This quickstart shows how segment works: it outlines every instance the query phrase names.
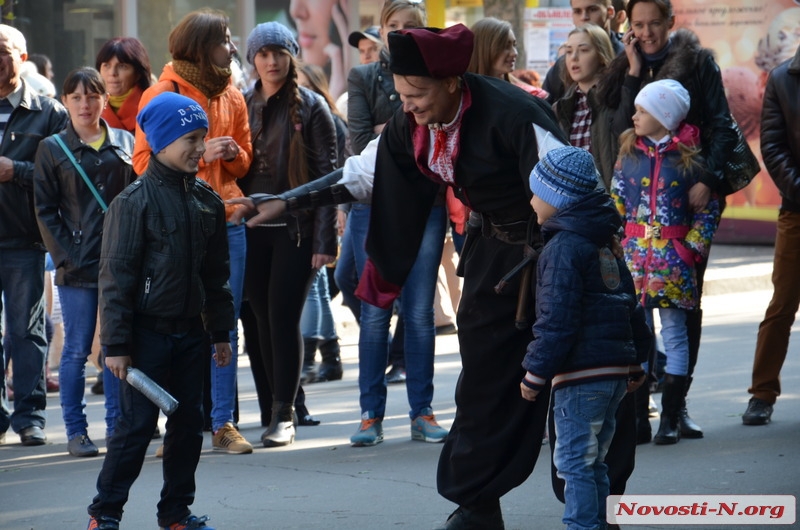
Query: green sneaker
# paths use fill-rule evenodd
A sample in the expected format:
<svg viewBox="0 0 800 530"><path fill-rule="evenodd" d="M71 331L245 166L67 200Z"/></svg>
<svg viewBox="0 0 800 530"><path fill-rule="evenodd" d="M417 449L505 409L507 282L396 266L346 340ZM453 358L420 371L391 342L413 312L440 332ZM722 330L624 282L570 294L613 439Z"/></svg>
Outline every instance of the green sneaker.
<svg viewBox="0 0 800 530"><path fill-rule="evenodd" d="M353 447L373 446L383 441L382 418L375 418L373 412L369 411L362 413L361 423L357 432L351 436L350 440Z"/></svg>

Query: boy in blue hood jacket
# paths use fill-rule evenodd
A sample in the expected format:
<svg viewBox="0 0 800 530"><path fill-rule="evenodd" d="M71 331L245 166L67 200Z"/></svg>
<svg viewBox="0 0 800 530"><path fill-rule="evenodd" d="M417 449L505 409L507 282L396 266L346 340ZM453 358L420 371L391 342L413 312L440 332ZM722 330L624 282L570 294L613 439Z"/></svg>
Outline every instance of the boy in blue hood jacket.
<svg viewBox="0 0 800 530"><path fill-rule="evenodd" d="M605 499L609 493L609 481L604 460L615 429L615 412L626 391L631 392L645 380L642 365L652 344L652 336L637 300L632 279L624 261L612 252L610 244L622 223L610 197L598 188L597 173L591 154L583 149L567 146L549 151L531 172L532 206L537 215L545 244L537 265L536 321L533 327L534 339L522 364L527 373L521 383L522 398L533 401L551 378L556 435L554 458L559 477L565 481L565 511L562 521L569 528L599 528L605 526L606 512Z"/></svg>

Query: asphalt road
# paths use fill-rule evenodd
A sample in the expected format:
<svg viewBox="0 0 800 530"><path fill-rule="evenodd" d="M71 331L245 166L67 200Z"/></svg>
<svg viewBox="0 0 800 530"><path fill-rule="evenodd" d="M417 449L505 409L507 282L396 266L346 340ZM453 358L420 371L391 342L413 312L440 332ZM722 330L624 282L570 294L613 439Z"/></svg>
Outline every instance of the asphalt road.
<svg viewBox="0 0 800 530"><path fill-rule="evenodd" d="M257 447L253 455L229 455L213 452L208 434L197 475L198 490L193 512L210 516L216 529L433 529L455 508L436 493L435 474L440 445L410 441L405 386L390 386L385 428L386 442L370 448L351 448L348 441L359 422L355 323L342 320L339 330L343 338L344 380L306 386L308 405L323 425L299 428L296 442L287 448L265 449L257 445L262 431L250 369L240 365L240 432ZM709 294L704 298L705 318L703 345L689 402L691 415L705 430L704 440L683 440L675 446L639 445L636 470L628 484L628 494L800 494L800 361L795 339L782 374L783 393L776 406L771 425L760 427L742 426L740 417L745 408L757 328L769 299L768 278L771 249L731 250L721 246L713 254L709 273L724 294ZM12 432L0 450L0 530L84 529L102 457L81 459L68 456L57 394L48 396L48 445L24 448ZM549 448L543 448L536 470L524 484L501 499L507 529L560 529L562 507L550 491ZM132 489L121 528L126 529L156 528L155 509L161 485L161 463L153 455L160 442L153 441L141 475ZM449 426L454 414L453 394L460 365L455 334L437 337L434 409L442 425ZM103 442L103 398L87 393L87 411L91 425L89 435L96 441ZM707 525L702 528L739 528L743 526ZM637 528L670 528L663 526L645 526ZM337 316L347 315L337 306Z"/></svg>

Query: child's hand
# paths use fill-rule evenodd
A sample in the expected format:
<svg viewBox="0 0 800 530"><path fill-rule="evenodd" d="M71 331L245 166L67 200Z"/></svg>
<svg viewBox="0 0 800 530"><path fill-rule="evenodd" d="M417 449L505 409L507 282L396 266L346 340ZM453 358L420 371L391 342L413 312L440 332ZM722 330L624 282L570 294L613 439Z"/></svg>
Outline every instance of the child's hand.
<svg viewBox="0 0 800 530"><path fill-rule="evenodd" d="M523 383L520 383L521 394L523 399L533 402L539 394L539 390L535 390L530 388Z"/></svg>
<svg viewBox="0 0 800 530"><path fill-rule="evenodd" d="M105 364L114 376L121 380L125 380L127 375L127 368L132 365L132 360L130 356L105 356Z"/></svg>
<svg viewBox="0 0 800 530"><path fill-rule="evenodd" d="M223 367L228 366L231 361L232 357L232 352L231 347L229 342L222 343L215 343L214 348L215 352L213 356L216 362L216 367Z"/></svg>
<svg viewBox="0 0 800 530"><path fill-rule="evenodd" d="M627 385L626 392L629 393L635 392L638 388L642 386L646 379L646 374L642 373L638 378L634 379L628 379Z"/></svg>

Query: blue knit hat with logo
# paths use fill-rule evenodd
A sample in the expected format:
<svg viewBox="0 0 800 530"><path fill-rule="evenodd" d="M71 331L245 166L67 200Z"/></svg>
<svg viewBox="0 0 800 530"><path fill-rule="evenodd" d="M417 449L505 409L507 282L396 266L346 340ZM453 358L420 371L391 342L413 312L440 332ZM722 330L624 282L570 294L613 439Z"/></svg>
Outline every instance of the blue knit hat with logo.
<svg viewBox="0 0 800 530"><path fill-rule="evenodd" d="M530 188L534 195L557 209L561 209L579 201L583 197L595 190L598 184L597 172L592 155L584 149L571 146L564 146L549 151L536 165L530 174Z"/></svg>
<svg viewBox="0 0 800 530"><path fill-rule="evenodd" d="M299 52L299 45L290 30L285 25L272 21L259 24L253 29L247 39L246 46L246 59L252 66L254 58L260 49L267 46L276 46L286 49L291 55L296 57Z"/></svg>
<svg viewBox="0 0 800 530"><path fill-rule="evenodd" d="M202 107L194 100L182 95L172 92L164 92L156 96L143 107L137 116L137 123L144 133L153 152L157 153L185 134L201 128L209 129L207 116Z"/></svg>

